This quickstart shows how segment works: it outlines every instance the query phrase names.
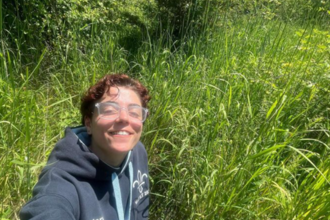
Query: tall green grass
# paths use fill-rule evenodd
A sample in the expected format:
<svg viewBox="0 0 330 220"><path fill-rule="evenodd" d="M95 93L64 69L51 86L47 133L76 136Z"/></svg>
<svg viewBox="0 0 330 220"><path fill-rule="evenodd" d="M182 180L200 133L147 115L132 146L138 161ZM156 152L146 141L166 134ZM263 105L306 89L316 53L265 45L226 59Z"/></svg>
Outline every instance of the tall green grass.
<svg viewBox="0 0 330 220"><path fill-rule="evenodd" d="M328 172L329 158L329 63L328 50L329 32L308 26L303 29L279 22L256 19L246 22L238 20L233 25L223 24L206 37L198 40L190 39L180 48L150 46L150 57L139 61L142 67L140 72L151 84L154 97L152 115L147 125L144 141L149 148L153 178L154 204L152 208L153 219L321 219L329 216L329 177ZM146 49L142 49L140 54L145 54Z"/></svg>
<svg viewBox="0 0 330 220"><path fill-rule="evenodd" d="M21 65L16 54L2 42L0 94L0 161L2 168L0 172L1 201L0 216L5 219L16 219L19 209L31 196L31 192L39 173L55 143L62 136L64 127L78 125L80 121L79 110L79 99L82 92L106 72L127 72L132 76L141 80L150 90L152 97L150 108L151 115L146 122L142 139L148 151L150 164L151 196L150 219L327 219L330 213L329 168L330 125L329 121L330 99L330 66L329 53L330 31L311 24L299 26L275 20L269 20L247 15L237 20L223 19L201 36L188 36L180 45L170 37L163 35L157 40L147 38L135 55L119 47L115 34L104 33L94 40L93 45L87 52L82 52L74 42L62 46L67 49L56 64L45 66L52 52L45 50L34 65Z"/></svg>

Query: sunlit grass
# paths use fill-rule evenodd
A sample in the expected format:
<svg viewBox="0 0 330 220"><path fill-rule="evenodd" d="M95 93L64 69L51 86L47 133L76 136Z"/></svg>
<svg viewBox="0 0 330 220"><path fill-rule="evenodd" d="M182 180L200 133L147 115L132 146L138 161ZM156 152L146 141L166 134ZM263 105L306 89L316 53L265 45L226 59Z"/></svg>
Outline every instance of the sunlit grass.
<svg viewBox="0 0 330 220"><path fill-rule="evenodd" d="M154 98L155 108L144 138L147 146L151 146L150 154L156 203L153 207L154 219L301 219L325 218L328 214L329 191L325 190L329 185L328 169L322 166L330 162L323 156L329 153L329 91L326 85L329 81L329 61L323 46L329 39L328 33L311 28L302 30L294 26L273 22L262 22L258 20L254 23L239 23L220 30L211 36L191 45L196 52L189 56L184 49L170 52L172 48L156 48L153 52L153 71L145 74L150 77L146 81L152 83ZM324 190L314 191L307 190L316 183ZM142 66L150 65L142 59ZM306 199L306 192L313 194ZM315 195L322 194L322 199Z"/></svg>
<svg viewBox="0 0 330 220"><path fill-rule="evenodd" d="M62 136L64 127L80 125L79 100L81 93L106 72L126 72L142 81L151 90L150 116L146 122L142 139L149 153L151 181L152 185L150 219L326 219L330 214L329 168L330 132L329 114L330 108L330 86L329 32L315 26L300 27L275 21L252 18L246 21L240 19L230 23L221 22L204 36L187 38L180 46L165 36L158 40L146 41L134 55L128 59L129 52L118 47L114 35L101 35L88 53L81 52L76 45L67 44L67 52L51 69L43 69L42 64L51 52L46 50L33 67L27 68L19 64L19 58L13 56L9 49L4 47L1 52L0 111L0 162L2 166L0 173L1 200L0 213L2 218L17 218L18 209L31 197L31 192L39 173L56 141Z"/></svg>

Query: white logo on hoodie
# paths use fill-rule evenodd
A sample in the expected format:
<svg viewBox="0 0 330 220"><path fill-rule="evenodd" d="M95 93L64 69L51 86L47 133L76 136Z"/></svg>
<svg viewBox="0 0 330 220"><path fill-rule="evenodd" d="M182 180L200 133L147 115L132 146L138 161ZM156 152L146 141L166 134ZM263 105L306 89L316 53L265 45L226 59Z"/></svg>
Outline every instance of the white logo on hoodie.
<svg viewBox="0 0 330 220"><path fill-rule="evenodd" d="M136 179L133 183L133 187L134 189L136 185L138 189L140 194L137 200L135 200L135 204L139 204L137 203L144 197L149 194L149 190L147 190L143 192L143 186L145 183L144 178L148 178L148 176L145 172L143 175L139 169L137 175L137 181Z"/></svg>

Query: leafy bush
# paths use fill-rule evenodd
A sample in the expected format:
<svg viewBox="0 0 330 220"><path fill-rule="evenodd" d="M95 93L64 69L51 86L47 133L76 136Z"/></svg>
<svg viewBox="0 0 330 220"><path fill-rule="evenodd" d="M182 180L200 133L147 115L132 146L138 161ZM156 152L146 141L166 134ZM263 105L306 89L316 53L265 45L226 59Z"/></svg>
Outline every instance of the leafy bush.
<svg viewBox="0 0 330 220"><path fill-rule="evenodd" d="M122 1L106 0L102 1L94 0L46 0L42 1L36 0L16 0L14 1L4 1L2 9L3 13L3 37L10 48L14 48L25 54L24 59L29 59L28 53L35 58L40 57L40 52L46 47L51 49L58 48L63 52L66 45L71 44L81 51L86 53L91 45L101 36L110 32L115 32L121 45L130 50L136 50L144 35L154 35L160 24L161 32L167 31L175 39L182 38L186 36L195 36L201 34L208 27L219 20L221 16L238 17L246 14L261 15L265 18L270 19L278 18L287 21L297 21L316 20L329 18L330 2L319 0L247 0L243 1L237 0L143 0Z"/></svg>
<svg viewBox="0 0 330 220"><path fill-rule="evenodd" d="M36 0L22 1L17 0L15 1L5 1L3 7L4 20L3 21L3 26L9 48L16 48L25 53L33 51L39 51L46 47L51 49L56 48L61 48L68 44L78 43L77 48L83 51L87 49L90 44L103 33L108 32L115 32L118 36L123 38L132 35L135 37L144 34L155 26L155 4L152 0L147 2L142 0L124 1L118 1L106 0L101 2L96 0L58 0L54 1L48 0L42 1Z"/></svg>
<svg viewBox="0 0 330 220"><path fill-rule="evenodd" d="M190 35L198 35L202 33L205 28L210 26L210 24L216 20L216 15L218 12L220 1L218 0L203 0L199 1L191 0L156 0L158 8L161 25L163 29L162 31L170 31L173 38L183 38Z"/></svg>

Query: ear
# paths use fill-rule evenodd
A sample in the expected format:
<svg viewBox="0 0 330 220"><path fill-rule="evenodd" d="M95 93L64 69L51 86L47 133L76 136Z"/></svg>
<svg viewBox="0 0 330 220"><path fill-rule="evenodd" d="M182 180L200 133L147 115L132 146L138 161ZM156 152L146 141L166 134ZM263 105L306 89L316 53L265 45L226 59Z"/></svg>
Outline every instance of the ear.
<svg viewBox="0 0 330 220"><path fill-rule="evenodd" d="M85 116L84 120L86 129L87 129L87 132L90 136L92 133L91 125L92 121L91 123L91 118L90 118L86 116Z"/></svg>

